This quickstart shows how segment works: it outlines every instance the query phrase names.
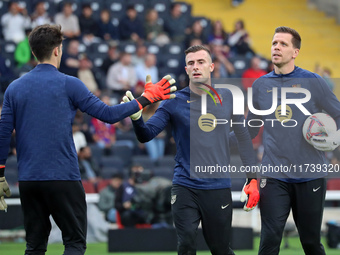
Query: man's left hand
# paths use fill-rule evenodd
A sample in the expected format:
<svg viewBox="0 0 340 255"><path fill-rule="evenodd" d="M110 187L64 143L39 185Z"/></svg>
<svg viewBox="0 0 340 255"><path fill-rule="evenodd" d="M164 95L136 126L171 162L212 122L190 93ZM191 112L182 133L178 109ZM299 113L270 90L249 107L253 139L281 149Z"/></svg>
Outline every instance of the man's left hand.
<svg viewBox="0 0 340 255"><path fill-rule="evenodd" d="M329 134L327 135L329 136L321 136L323 137L318 136L314 136L311 138L311 142L315 149L322 151L332 151L340 145L340 130L336 131Z"/></svg>
<svg viewBox="0 0 340 255"><path fill-rule="evenodd" d="M250 211L254 209L258 203L260 198L260 196L257 183L257 179L247 179L242 190L242 192L240 200L241 202L245 202L244 208L242 208L246 211Z"/></svg>

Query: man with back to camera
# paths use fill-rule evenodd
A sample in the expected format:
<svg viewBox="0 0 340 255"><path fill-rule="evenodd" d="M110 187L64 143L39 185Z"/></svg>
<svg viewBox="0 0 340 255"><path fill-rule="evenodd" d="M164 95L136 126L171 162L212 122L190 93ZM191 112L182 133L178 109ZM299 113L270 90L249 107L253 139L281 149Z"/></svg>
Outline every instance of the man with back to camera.
<svg viewBox="0 0 340 255"><path fill-rule="evenodd" d="M173 103L162 102L154 115L145 123L141 117L141 111L136 113L131 116L137 137L140 142L146 142L157 136L167 125L171 123L177 150L175 159L176 163L174 171L172 194L172 211L177 233L178 245L178 254L196 254L196 237L199 224L201 221L204 236L212 255L234 254L230 247L232 211L231 186L230 174L213 178L202 175L197 178L192 171L192 165L196 164L199 159L213 158L210 162L226 166L230 165L230 156L228 136L230 128L228 125L219 125L216 129L217 133L212 132L206 133L202 130L198 130L197 120L200 114L200 104L202 91L211 85L211 73L214 69L209 50L201 45L195 45L186 49L186 71L190 79L189 86L177 92ZM247 166L254 165L254 153L249 135L246 128L236 124L235 129L239 143L239 149L243 163ZM247 182L244 187L242 201L247 200L244 207L246 211L252 210L256 205L259 199L259 195L257 187L257 181L254 175L249 174ZM223 98L223 107L220 111L226 119L242 123L243 115L233 116L231 92L225 89L217 91ZM123 99L125 103L133 99L132 93L128 91ZM191 134L191 129L195 130L195 135ZM211 99L208 104L211 105ZM197 153L197 157L193 155Z"/></svg>
<svg viewBox="0 0 340 255"><path fill-rule="evenodd" d="M307 116L298 108L297 104L288 104L286 113L281 112L281 106L282 88L289 89L290 92L286 94L287 99L297 102L306 96L301 88L310 91L311 99L302 105L306 109L312 114L324 110L334 118L339 129L340 125L340 104L338 100L328 87L326 83L319 75L295 66L295 59L299 53L301 45L301 38L298 32L288 27L277 27L272 40L271 53L274 70L268 74L263 76L255 81L252 87L253 97L253 105L256 110L266 110L271 108L273 99L278 97L278 105L273 113L264 116L256 115L250 111L247 117L247 121L261 119L265 122L263 135L264 153L261 165L269 167L277 166L295 166L295 170L285 172L268 172L263 174L260 184L260 191L261 199L259 203L261 215L261 237L259 255L270 255L279 254L281 240L284 228L291 209L304 252L308 255L318 255L325 254L324 248L320 241L321 237L321 228L326 188L326 172L314 173L307 169L305 164L316 166L326 164L327 162L323 151L332 151L340 144L340 130L330 134L326 137L312 137L313 147L304 140L302 133L302 127ZM248 127L252 139L257 135L259 128ZM284 127L283 121L287 121L285 126L293 126L286 120L294 120L298 123L295 127ZM277 90L278 96L274 95ZM276 120L269 122L265 120Z"/></svg>
<svg viewBox="0 0 340 255"><path fill-rule="evenodd" d="M174 98L170 93L177 89L171 86L175 81L168 75L155 85L151 83L151 77L147 77L144 95L126 105L108 106L92 94L79 79L58 72L62 53L62 45L63 37L60 26L54 25L43 25L35 28L29 36L31 50L39 62L36 68L10 84L5 93L0 122L0 210L6 210L7 206L4 199L4 194L10 197L10 191L4 176L5 164L7 158L11 134L14 128L16 130L18 167L18 174L20 197L24 218L24 225L26 232L26 249L25 254L45 254L51 226L49 218L51 214L61 231L66 255L81 255L85 253L86 243L87 220L85 194L82 186L77 159L77 155L72 137L72 124L77 108L101 120L112 124L128 116L149 104L160 100Z"/></svg>

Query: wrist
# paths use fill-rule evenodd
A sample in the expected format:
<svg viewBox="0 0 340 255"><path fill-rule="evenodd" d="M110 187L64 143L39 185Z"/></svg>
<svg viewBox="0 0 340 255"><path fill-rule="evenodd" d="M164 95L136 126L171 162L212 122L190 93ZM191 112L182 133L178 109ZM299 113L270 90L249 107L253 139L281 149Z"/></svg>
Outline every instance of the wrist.
<svg viewBox="0 0 340 255"><path fill-rule="evenodd" d="M5 166L0 166L0 178L3 177L4 177Z"/></svg>
<svg viewBox="0 0 340 255"><path fill-rule="evenodd" d="M140 108L141 106L143 107L139 109L141 109L150 104L152 103L146 98L147 97L141 96L137 98L136 97L137 103L138 101Z"/></svg>

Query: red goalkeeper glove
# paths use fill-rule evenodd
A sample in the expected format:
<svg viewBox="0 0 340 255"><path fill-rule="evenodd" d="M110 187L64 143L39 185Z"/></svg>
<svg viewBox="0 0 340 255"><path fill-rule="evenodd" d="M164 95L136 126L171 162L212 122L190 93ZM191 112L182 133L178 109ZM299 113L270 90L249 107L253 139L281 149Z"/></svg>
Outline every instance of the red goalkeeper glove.
<svg viewBox="0 0 340 255"><path fill-rule="evenodd" d="M164 76L160 81L155 84L152 84L150 75L147 75L146 79L145 90L142 96L141 96L136 99L139 104L140 109L141 109L150 104L153 103L163 100L168 99L172 99L176 97L175 94L168 94L177 90L176 86L170 86L176 82L173 78L169 75Z"/></svg>
<svg viewBox="0 0 340 255"><path fill-rule="evenodd" d="M260 197L260 196L257 183L257 179L247 179L242 190L242 192L240 200L241 202L245 202L244 208L242 208L246 211L250 211L254 209L259 201Z"/></svg>
<svg viewBox="0 0 340 255"><path fill-rule="evenodd" d="M7 182L4 176L5 166L0 166L0 210L4 210L7 211L7 205L4 199L4 195L6 195L8 198L11 194L11 193Z"/></svg>

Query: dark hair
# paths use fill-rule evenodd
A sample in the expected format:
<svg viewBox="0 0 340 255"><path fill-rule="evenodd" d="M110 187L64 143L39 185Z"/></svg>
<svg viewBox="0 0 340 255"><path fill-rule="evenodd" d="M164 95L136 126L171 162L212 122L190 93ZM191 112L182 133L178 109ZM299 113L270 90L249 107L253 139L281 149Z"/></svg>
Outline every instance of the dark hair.
<svg viewBox="0 0 340 255"><path fill-rule="evenodd" d="M85 3L82 5L82 9L90 8L92 11L91 5L89 3Z"/></svg>
<svg viewBox="0 0 340 255"><path fill-rule="evenodd" d="M210 51L206 46L202 45L195 45L191 46L187 49L185 51L185 55L189 54L190 53L194 53L202 50L206 51L209 55L210 57L211 55Z"/></svg>
<svg viewBox="0 0 340 255"><path fill-rule="evenodd" d="M111 179L119 179L123 180L124 179L124 175L121 173L114 173L113 175L112 173Z"/></svg>
<svg viewBox="0 0 340 255"><path fill-rule="evenodd" d="M60 46L63 40L63 35L61 31L61 25L53 25L45 24L37 27L33 29L29 36L29 44L33 53L38 60L38 61L42 62L42 61L50 59L52 52L54 48Z"/></svg>
<svg viewBox="0 0 340 255"><path fill-rule="evenodd" d="M278 33L287 33L292 35L292 43L295 48L300 49L301 47L301 38L298 32L295 30L289 27L284 26L280 26L275 29L275 34Z"/></svg>

